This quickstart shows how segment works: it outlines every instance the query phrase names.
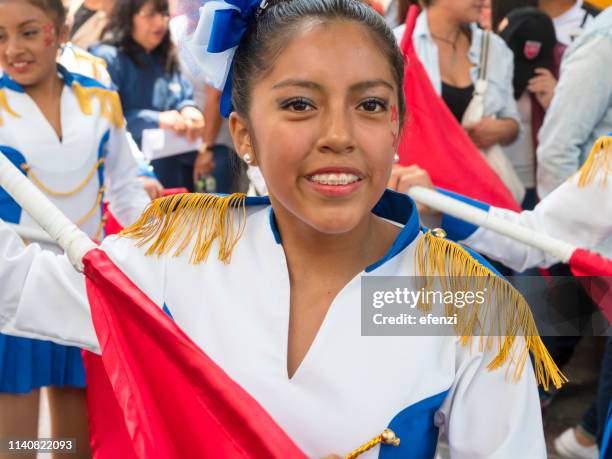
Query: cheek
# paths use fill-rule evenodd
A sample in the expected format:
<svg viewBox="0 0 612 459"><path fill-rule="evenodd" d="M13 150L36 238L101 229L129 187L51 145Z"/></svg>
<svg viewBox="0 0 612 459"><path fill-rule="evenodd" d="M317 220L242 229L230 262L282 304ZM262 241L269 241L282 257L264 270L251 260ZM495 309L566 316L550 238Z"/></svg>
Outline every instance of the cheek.
<svg viewBox="0 0 612 459"><path fill-rule="evenodd" d="M275 120L266 121L262 118L252 124L253 132L257 132L254 146L258 161L264 173L276 171L280 171L285 181L292 180L299 172L299 166L313 149L318 135L318 129L316 122L296 123L286 123Z"/></svg>

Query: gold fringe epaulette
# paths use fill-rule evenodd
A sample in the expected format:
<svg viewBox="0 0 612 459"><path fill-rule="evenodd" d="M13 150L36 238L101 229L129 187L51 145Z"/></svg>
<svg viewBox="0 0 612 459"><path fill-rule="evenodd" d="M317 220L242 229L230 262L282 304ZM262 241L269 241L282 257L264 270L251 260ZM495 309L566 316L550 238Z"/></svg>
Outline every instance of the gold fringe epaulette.
<svg viewBox="0 0 612 459"><path fill-rule="evenodd" d="M7 100L6 95L3 89L0 89L0 126L4 126L4 120L2 116L2 111L5 111L10 115L17 118L21 117L17 114L17 113L13 111L9 105Z"/></svg>
<svg viewBox="0 0 612 459"><path fill-rule="evenodd" d="M96 80L100 80L102 78L107 75L101 75L99 68L106 72L107 65L105 60L101 58L97 57L86 51L76 47L72 47L74 55L77 60L81 60L86 62L91 65L93 78Z"/></svg>
<svg viewBox="0 0 612 459"><path fill-rule="evenodd" d="M579 171L578 186L583 187L591 184L599 172L603 171L601 182L602 186L606 184L608 175L612 172L612 136L603 136L598 139L593 146L591 151L587 159Z"/></svg>
<svg viewBox="0 0 612 459"><path fill-rule="evenodd" d="M234 194L226 196L198 193L180 194L154 200L135 223L121 232L122 236L139 240L138 246L148 245L146 255L153 254L159 256L170 253L174 248L173 256L178 256L195 240L190 258L190 263L199 264L206 260L214 241L218 240L218 259L225 263L229 262L234 248L243 233L246 223L246 194Z"/></svg>
<svg viewBox="0 0 612 459"><path fill-rule="evenodd" d="M491 370L507 365L514 365L513 377L515 381L520 378L530 352L533 357L534 367L537 380L547 390L551 383L557 388L567 381L549 354L540 337L529 306L523 296L506 281L480 263L466 250L458 244L449 241L431 231L419 240L416 252L417 273L425 279L425 288L430 287L434 279L438 279L443 290L458 291L487 292L487 301L480 305L475 302L460 309L451 304L446 305L445 315L449 317L456 315L456 331L463 345L471 345L474 337L479 337L481 347L489 349L496 343L498 351L496 356L487 366ZM430 305L420 304L419 309L426 311L430 309ZM517 341L524 336L524 344Z"/></svg>
<svg viewBox="0 0 612 459"><path fill-rule="evenodd" d="M120 128L124 126L124 118L119 94L114 90L98 87L83 87L77 81L73 81L71 86L74 90L82 112L87 115L93 114L92 105L92 99L97 98L100 106L100 115L108 119L115 128Z"/></svg>

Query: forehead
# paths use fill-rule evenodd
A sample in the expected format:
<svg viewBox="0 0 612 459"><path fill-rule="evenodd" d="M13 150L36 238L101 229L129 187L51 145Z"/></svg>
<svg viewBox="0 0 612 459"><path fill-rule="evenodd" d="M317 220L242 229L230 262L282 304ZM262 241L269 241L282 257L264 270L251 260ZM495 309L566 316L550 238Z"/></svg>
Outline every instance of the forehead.
<svg viewBox="0 0 612 459"><path fill-rule="evenodd" d="M294 78L314 81L322 85L338 90L365 80L384 79L396 86L390 63L381 49L381 45L365 26L353 21L338 20L330 22L317 22L304 25L290 40L286 47L278 55L271 70L262 82L273 84L281 80Z"/></svg>
<svg viewBox="0 0 612 459"><path fill-rule="evenodd" d="M52 20L43 10L36 6L25 0L0 0L0 27L16 27L29 21L37 21L43 23Z"/></svg>

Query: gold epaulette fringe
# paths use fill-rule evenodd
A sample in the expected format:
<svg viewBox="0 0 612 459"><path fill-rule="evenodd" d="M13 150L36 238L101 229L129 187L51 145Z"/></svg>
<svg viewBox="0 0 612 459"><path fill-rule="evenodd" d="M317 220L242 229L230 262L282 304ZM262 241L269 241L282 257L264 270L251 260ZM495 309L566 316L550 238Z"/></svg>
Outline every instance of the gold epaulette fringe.
<svg viewBox="0 0 612 459"><path fill-rule="evenodd" d="M416 252L416 263L418 276L423 276L429 287L434 278L439 279L442 290L461 291L483 291L487 293L487 300L481 306L475 302L462 308L446 305L445 313L448 317L457 316L456 331L463 345L471 345L474 337L479 337L481 347L489 349L497 341L498 353L488 365L488 369L492 370L507 365L514 364L513 379L518 381L531 351L537 380L547 390L551 383L557 388L567 381L549 354L540 337L529 306L523 296L506 281L478 262L460 245L428 232L419 240ZM426 311L431 307L422 303L418 308ZM525 344L516 342L524 336Z"/></svg>
<svg viewBox="0 0 612 459"><path fill-rule="evenodd" d="M190 258L191 263L198 264L206 260L214 241L219 240L218 259L225 263L229 263L233 249L243 233L246 223L246 194L234 194L226 196L198 193L173 195L153 201L135 223L121 232L122 236L138 239L138 246L149 245L145 255L153 254L160 256L168 253L175 248L173 256L179 256L195 237L195 241Z"/></svg>
<svg viewBox="0 0 612 459"><path fill-rule="evenodd" d="M115 91L108 89L97 87L84 87L75 81L71 84L75 91L81 110L84 114L89 115L93 114L92 107L92 99L97 98L99 102L101 116L107 118L115 128L120 128L124 126L124 118L119 94Z"/></svg>
<svg viewBox="0 0 612 459"><path fill-rule="evenodd" d="M602 185L606 184L608 175L612 172L612 136L602 136L597 140L593 146L589 156L579 171L578 187L583 187L592 183L596 176L600 171L604 171L602 179Z"/></svg>
<svg viewBox="0 0 612 459"><path fill-rule="evenodd" d="M92 70L92 74L94 79L98 80L104 76L100 74L99 68L106 69L107 65L105 60L94 55L79 48L73 47L74 54L77 60L82 60L90 63Z"/></svg>
<svg viewBox="0 0 612 459"><path fill-rule="evenodd" d="M12 116L18 118L20 117L17 113L13 111L9 105L7 100L6 95L3 89L0 89L0 126L4 125L4 122L1 111L5 111Z"/></svg>

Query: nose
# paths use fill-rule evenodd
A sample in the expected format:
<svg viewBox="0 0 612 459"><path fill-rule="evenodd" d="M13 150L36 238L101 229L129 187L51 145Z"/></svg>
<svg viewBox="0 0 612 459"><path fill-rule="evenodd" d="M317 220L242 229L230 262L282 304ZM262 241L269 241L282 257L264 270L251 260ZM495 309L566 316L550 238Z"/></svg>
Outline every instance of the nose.
<svg viewBox="0 0 612 459"><path fill-rule="evenodd" d="M327 111L327 115L322 118L322 134L318 143L318 147L320 151L330 153L351 153L355 148L353 132L353 122L350 115L350 109L346 107L344 103L331 107Z"/></svg>
<svg viewBox="0 0 612 459"><path fill-rule="evenodd" d="M13 59L21 54L24 50L23 43L21 39L18 36L14 35L13 36L7 37L5 51L6 58Z"/></svg>

